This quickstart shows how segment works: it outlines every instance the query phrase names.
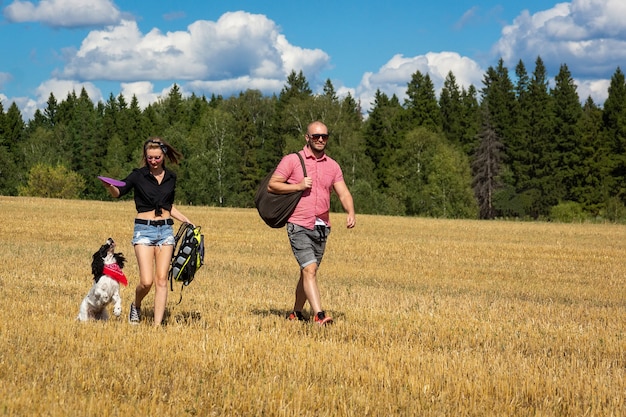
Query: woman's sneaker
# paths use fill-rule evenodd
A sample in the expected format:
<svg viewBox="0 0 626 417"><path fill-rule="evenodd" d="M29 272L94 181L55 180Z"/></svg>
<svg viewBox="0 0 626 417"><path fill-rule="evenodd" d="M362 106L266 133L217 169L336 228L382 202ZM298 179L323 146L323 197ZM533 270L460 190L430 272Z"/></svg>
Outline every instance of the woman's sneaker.
<svg viewBox="0 0 626 417"><path fill-rule="evenodd" d="M140 310L135 307L134 303L131 303L130 307L129 318L129 323L134 324L139 324L140 320Z"/></svg>
<svg viewBox="0 0 626 417"><path fill-rule="evenodd" d="M292 311L292 312L288 314L286 318L291 321L304 321L306 320L301 311Z"/></svg>
<svg viewBox="0 0 626 417"><path fill-rule="evenodd" d="M314 317L314 322L321 326L324 326L328 324L332 324L333 322L332 318L326 316L324 311L319 311Z"/></svg>

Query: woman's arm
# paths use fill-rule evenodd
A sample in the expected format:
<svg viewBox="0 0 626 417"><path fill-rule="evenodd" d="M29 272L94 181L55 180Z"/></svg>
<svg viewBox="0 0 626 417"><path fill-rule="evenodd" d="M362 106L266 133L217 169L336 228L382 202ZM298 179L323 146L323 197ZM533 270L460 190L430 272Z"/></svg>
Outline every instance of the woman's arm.
<svg viewBox="0 0 626 417"><path fill-rule="evenodd" d="M194 226L194 224L181 212L174 206L172 206L170 212L171 216L175 219L179 221L184 223L188 223Z"/></svg>
<svg viewBox="0 0 626 417"><path fill-rule="evenodd" d="M103 182L103 183L105 187L108 191L112 197L117 198L120 196L120 192L119 190L116 186L106 183Z"/></svg>

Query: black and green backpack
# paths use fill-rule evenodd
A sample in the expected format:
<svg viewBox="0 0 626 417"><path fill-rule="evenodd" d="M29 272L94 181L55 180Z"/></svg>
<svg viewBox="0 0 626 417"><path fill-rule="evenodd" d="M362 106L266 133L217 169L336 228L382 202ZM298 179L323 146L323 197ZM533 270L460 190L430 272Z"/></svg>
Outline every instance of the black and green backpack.
<svg viewBox="0 0 626 417"><path fill-rule="evenodd" d="M188 223L182 223L175 237L175 242L172 261L168 276L171 290L173 291L174 282L181 282L181 301L182 299L182 288L189 285L193 280L197 271L204 263L204 235L202 235L200 226L195 227Z"/></svg>

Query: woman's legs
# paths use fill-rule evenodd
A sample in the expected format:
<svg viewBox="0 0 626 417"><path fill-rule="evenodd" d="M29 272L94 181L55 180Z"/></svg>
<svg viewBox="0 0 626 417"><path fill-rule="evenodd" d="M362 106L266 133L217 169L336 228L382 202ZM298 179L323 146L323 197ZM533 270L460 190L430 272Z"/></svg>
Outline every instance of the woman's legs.
<svg viewBox="0 0 626 417"><path fill-rule="evenodd" d="M136 288L135 295L135 308L140 309L142 301L149 292L152 286L153 282L156 282L154 312L154 319L155 325L160 325L163 319L167 300L167 278L172 257L173 249L173 245L152 246L136 244L134 247L139 269L140 281ZM153 267L156 263L156 273L153 273Z"/></svg>
<svg viewBox="0 0 626 417"><path fill-rule="evenodd" d="M139 283L136 288L135 293L135 299L134 304L137 309L139 309L144 298L150 291L153 281L153 271L154 247L148 245L136 244L134 248L139 269Z"/></svg>
<svg viewBox="0 0 626 417"><path fill-rule="evenodd" d="M168 281L168 274L172 259L173 246L171 245L154 246L156 263L155 290L154 317L154 323L156 326L160 325L163 319L167 301L168 289L167 285Z"/></svg>

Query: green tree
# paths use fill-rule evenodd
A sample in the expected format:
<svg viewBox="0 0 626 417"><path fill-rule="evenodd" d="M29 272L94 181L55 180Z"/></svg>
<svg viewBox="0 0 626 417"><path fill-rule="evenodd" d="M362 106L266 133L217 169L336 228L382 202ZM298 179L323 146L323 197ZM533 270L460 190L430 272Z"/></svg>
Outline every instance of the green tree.
<svg viewBox="0 0 626 417"><path fill-rule="evenodd" d="M480 106L477 97L478 92L474 86L470 85L466 91L465 87L461 89L461 101L460 132L460 146L464 153L468 155L475 150L477 143L477 135L481 127Z"/></svg>
<svg viewBox="0 0 626 417"><path fill-rule="evenodd" d="M420 71L416 71L412 76L411 80L408 84L406 93L407 97L403 106L407 109L406 116L406 128L411 129L416 127L423 126L436 132L441 131L442 119L433 84L429 74L423 75Z"/></svg>
<svg viewBox="0 0 626 417"><path fill-rule="evenodd" d="M46 107L43 113L48 128L49 127L54 127L58 120L58 115L59 107L56 98L51 92L48 98Z"/></svg>
<svg viewBox="0 0 626 417"><path fill-rule="evenodd" d="M439 106L441 114L442 126L442 130L449 142L461 146L465 128L463 121L465 115L461 96L461 92L455 78L454 74L450 71L446 77L440 95L439 102Z"/></svg>
<svg viewBox="0 0 626 417"><path fill-rule="evenodd" d="M555 87L551 90L554 106L554 116L553 127L554 135L553 140L556 146L555 159L555 171L551 177L552 181L557 183L561 186L554 185L555 189L564 187L564 195L560 195L560 200L575 201L579 203L578 196L573 193L584 181L583 162L581 134L579 127L579 122L582 115L582 110L575 83L567 66L563 63L558 74L555 78Z"/></svg>
<svg viewBox="0 0 626 417"><path fill-rule="evenodd" d="M194 151L188 153L181 168L181 191L178 197L185 203L201 204L215 206L241 207L246 205L249 197L247 192L241 189L241 175L238 169L237 159L238 151L234 138L237 133L234 129L235 124L232 116L222 110L209 108L204 114L199 124L193 128L190 137L190 148Z"/></svg>
<svg viewBox="0 0 626 417"><path fill-rule="evenodd" d="M76 199L79 198L85 186L85 181L80 174L67 169L64 165L50 166L42 164L38 164L31 168L28 178L28 182L26 186L19 186L19 196L29 196L49 198Z"/></svg>
<svg viewBox="0 0 626 417"><path fill-rule="evenodd" d="M265 143L271 142L272 123L275 118L275 98L264 97L259 90L248 90L226 100L218 107L228 113L233 118L233 123L235 147L239 150L238 154L239 160L238 164L241 181L240 188L242 195L242 200L246 200L244 207L252 207L254 195L258 183L275 165L278 161L278 156L271 152L272 145L269 150Z"/></svg>
<svg viewBox="0 0 626 417"><path fill-rule="evenodd" d="M375 100L364 128L365 142L365 153L374 165L374 171L377 183L376 188L383 189L388 186L388 170L393 164L392 159L395 152L399 147L399 120L404 111L395 94L390 98L384 93L377 89L375 96Z"/></svg>
<svg viewBox="0 0 626 417"><path fill-rule="evenodd" d="M610 177L605 179L611 183L610 196L619 198L624 203L626 203L626 83L624 74L618 66L611 80L608 90L608 95L604 105L603 115L604 127L603 135L609 148L608 153L605 158L605 165L610 168L611 173Z"/></svg>
<svg viewBox="0 0 626 417"><path fill-rule="evenodd" d="M571 190L573 200L581 203L585 211L595 216L599 216L610 194L611 184L607 181L611 176L610 168L606 163L606 158L609 154L609 146L604 140L602 114L602 110L593 102L592 98L588 97L582 109L581 116L577 124L580 135L580 149L581 163L577 170L580 175L579 181Z"/></svg>
<svg viewBox="0 0 626 417"><path fill-rule="evenodd" d="M503 150L503 146L491 124L490 115L486 103L483 110L483 123L482 128L478 135L479 139L479 145L474 154L471 163L473 175L473 187L479 210L479 217L483 219L492 219L498 214L494 202L495 196L498 191L503 185L502 179L500 175L502 168Z"/></svg>
<svg viewBox="0 0 626 417"><path fill-rule="evenodd" d="M478 212L471 185L471 176L469 164L467 157L452 146L441 143L431 162L433 168L428 175L424 193L428 198L430 204L425 214L435 217L452 218L476 218Z"/></svg>

